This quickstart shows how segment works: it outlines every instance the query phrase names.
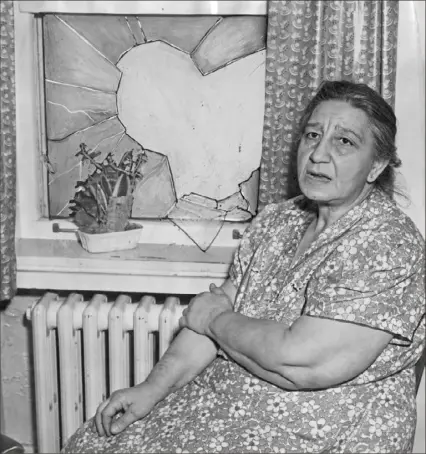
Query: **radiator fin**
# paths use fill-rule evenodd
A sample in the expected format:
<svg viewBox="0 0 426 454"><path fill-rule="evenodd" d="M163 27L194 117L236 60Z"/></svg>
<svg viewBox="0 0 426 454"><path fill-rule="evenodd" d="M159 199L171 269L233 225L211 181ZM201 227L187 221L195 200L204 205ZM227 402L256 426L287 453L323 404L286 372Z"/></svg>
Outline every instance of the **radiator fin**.
<svg viewBox="0 0 426 454"><path fill-rule="evenodd" d="M57 312L57 327L59 351L61 411L62 433L65 439L69 438L75 430L75 427L79 427L83 421L83 392L81 331L74 326L81 326L78 319L78 315L81 315L86 305L81 294L72 293L67 298ZM63 405L62 402L67 402L67 405Z"/></svg>
<svg viewBox="0 0 426 454"><path fill-rule="evenodd" d="M32 310L31 315L32 323L35 384L36 403L37 425L37 439L39 440L40 452L58 452L60 443L59 416L59 406L57 376L56 333L48 324L49 312L56 311L61 306L56 294L50 293L46 293Z"/></svg>

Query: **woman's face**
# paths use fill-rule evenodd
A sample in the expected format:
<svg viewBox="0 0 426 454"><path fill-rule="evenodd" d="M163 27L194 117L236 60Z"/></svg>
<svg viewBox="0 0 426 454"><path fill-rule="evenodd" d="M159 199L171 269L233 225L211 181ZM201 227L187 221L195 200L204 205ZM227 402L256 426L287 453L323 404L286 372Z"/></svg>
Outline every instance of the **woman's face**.
<svg viewBox="0 0 426 454"><path fill-rule="evenodd" d="M366 192L370 183L374 182L388 162L379 162L374 160L374 142L367 115L362 110L355 108L343 101L330 100L323 102L317 106L306 125L298 150L297 164L300 189L306 197L323 205L348 207Z"/></svg>

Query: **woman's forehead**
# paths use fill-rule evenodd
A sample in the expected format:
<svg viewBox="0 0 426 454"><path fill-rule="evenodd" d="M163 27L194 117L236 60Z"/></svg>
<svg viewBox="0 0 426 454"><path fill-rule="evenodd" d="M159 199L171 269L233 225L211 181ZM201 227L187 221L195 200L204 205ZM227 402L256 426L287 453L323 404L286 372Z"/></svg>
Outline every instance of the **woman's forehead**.
<svg viewBox="0 0 426 454"><path fill-rule="evenodd" d="M332 119L359 123L364 127L369 124L369 119L366 113L362 109L352 106L349 102L338 100L328 100L322 102L315 108L310 117L309 121L318 121Z"/></svg>
<svg viewBox="0 0 426 454"><path fill-rule="evenodd" d="M332 126L336 129L344 130L348 129L352 130L361 136L371 136L372 132L370 126L370 122L366 113L361 109L354 107L346 101L334 100L328 100L320 103L314 110L306 124L321 128Z"/></svg>

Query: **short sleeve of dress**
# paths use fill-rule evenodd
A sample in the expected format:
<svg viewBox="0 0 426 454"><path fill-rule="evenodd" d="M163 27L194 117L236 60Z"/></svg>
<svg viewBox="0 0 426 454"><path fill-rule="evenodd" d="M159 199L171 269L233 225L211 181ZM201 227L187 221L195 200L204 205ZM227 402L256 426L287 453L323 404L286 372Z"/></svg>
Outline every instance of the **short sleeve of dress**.
<svg viewBox="0 0 426 454"><path fill-rule="evenodd" d="M234 253L233 260L229 272L229 276L236 289L239 288L244 274L249 264L253 254L269 227L268 227L271 222L271 216L274 211L276 205L270 204L265 207L252 221L250 225L246 228L239 245Z"/></svg>
<svg viewBox="0 0 426 454"><path fill-rule="evenodd" d="M305 315L321 317L355 323L386 331L394 335L392 343L403 345L409 345L424 313L425 288L424 283L424 251L419 241L405 242L398 241L395 235L390 236L382 229L367 239L355 234L344 239L316 271L308 284L306 291L306 301L303 311Z"/></svg>

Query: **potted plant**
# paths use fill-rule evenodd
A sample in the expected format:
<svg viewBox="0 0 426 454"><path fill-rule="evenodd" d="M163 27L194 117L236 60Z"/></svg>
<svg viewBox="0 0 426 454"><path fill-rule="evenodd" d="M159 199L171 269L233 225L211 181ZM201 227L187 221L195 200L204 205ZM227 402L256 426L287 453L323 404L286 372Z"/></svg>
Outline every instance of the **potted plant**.
<svg viewBox="0 0 426 454"><path fill-rule="evenodd" d="M133 192L138 182L143 178L139 170L142 163L146 161L146 154L143 150L135 154L133 149L125 152L117 165L114 161L112 155L108 154L102 163L98 162L94 159L100 155L100 151L89 151L84 143L80 143L80 148L76 155L81 157L82 161L92 164L95 168L85 181L77 181L74 198L70 202L71 217L79 229L78 233L82 246L90 252L102 252L135 248L140 237L140 230L142 226L129 222L133 200Z"/></svg>

